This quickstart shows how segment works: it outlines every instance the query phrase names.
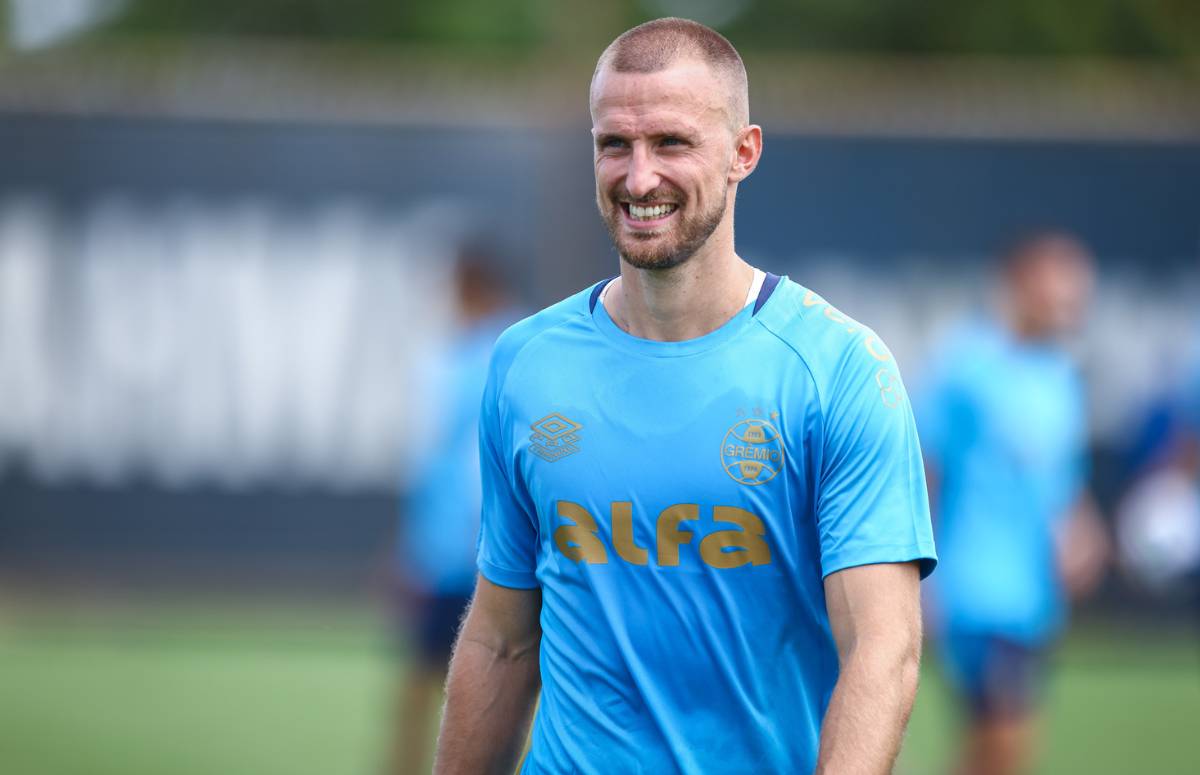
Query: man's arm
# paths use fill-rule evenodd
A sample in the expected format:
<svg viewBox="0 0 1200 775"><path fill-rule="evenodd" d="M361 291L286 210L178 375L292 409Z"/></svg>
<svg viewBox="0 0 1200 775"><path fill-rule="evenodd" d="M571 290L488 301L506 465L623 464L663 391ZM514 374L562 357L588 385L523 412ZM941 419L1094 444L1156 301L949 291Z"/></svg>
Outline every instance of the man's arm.
<svg viewBox="0 0 1200 775"><path fill-rule="evenodd" d="M917 691L921 643L921 631L918 564L911 562L864 565L833 572L825 580L826 605L839 656L840 672L822 727L817 775L884 775L891 772Z"/></svg>
<svg viewBox="0 0 1200 775"><path fill-rule="evenodd" d="M501 588L480 576L472 603L457 642L449 670L446 705L438 741L434 771L436 775L512 775L526 737L540 682L539 663L541 591Z"/></svg>
<svg viewBox="0 0 1200 775"><path fill-rule="evenodd" d="M1079 600L1091 594L1103 579L1111 554L1111 542L1095 501L1090 493L1084 492L1077 500L1059 528L1056 538L1057 559L1059 574L1070 600Z"/></svg>

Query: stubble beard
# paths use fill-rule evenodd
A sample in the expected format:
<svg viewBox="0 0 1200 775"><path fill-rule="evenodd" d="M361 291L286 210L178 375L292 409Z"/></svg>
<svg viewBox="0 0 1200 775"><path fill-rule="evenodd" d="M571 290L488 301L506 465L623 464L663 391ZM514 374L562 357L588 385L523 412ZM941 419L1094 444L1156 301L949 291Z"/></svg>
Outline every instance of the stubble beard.
<svg viewBox="0 0 1200 775"><path fill-rule="evenodd" d="M673 238L664 239L661 232L642 234L636 233L630 234L623 231L623 209L615 199L610 199L614 206L603 217L612 241L622 258L634 268L648 270L666 270L683 264L705 245L724 217L727 206L727 189L709 211L688 218L681 212L679 223L672 228L676 233ZM646 197L646 201L654 201L652 197Z"/></svg>

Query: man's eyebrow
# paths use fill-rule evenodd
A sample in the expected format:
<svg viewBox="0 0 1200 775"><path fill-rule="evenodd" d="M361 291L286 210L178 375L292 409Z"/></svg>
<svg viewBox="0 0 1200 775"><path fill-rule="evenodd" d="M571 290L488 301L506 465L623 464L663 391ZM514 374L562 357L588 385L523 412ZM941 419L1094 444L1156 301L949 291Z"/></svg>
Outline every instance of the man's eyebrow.
<svg viewBox="0 0 1200 775"><path fill-rule="evenodd" d="M690 127L679 127L674 129L655 132L651 132L650 136L655 139L660 139L669 137L692 141L696 140L699 134Z"/></svg>
<svg viewBox="0 0 1200 775"><path fill-rule="evenodd" d="M657 130L646 132L646 136L653 140L659 140L669 137L695 142L700 134L691 127L677 127L675 128ZM611 140L628 140L627 135L619 131L594 132L595 143L599 144Z"/></svg>

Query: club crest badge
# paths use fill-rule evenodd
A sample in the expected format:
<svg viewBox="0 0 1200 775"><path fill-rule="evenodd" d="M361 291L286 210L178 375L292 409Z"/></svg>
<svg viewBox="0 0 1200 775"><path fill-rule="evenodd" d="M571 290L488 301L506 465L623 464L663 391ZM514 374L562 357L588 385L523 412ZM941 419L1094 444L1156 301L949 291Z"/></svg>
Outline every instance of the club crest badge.
<svg viewBox="0 0 1200 775"><path fill-rule="evenodd" d="M578 452L580 437L578 432L583 426L557 413L552 413L531 424L530 448L532 452L548 462L554 462Z"/></svg>
<svg viewBox="0 0 1200 775"><path fill-rule="evenodd" d="M774 478L784 465L784 452L781 435L777 428L770 421L754 418L747 418L738 422L727 431L721 445L722 466L728 475L741 484L751 486L762 485Z"/></svg>

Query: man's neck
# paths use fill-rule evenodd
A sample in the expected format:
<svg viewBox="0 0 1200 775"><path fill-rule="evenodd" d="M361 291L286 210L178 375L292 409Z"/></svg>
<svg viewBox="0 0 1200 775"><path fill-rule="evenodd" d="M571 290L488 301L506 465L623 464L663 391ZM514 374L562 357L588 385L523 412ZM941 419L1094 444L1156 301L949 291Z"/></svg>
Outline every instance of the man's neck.
<svg viewBox="0 0 1200 775"><path fill-rule="evenodd" d="M638 269L621 260L621 274L605 297L605 308L618 326L633 336L656 341L683 341L705 335L722 326L741 310L755 271L730 248L727 252L706 255L699 253L680 265L667 270L648 270Z"/></svg>
<svg viewBox="0 0 1200 775"><path fill-rule="evenodd" d="M1054 332L1039 324L1035 316L1024 311L1011 300L1005 300L1000 313L1011 337L1019 343L1033 345L1054 343L1057 338Z"/></svg>

